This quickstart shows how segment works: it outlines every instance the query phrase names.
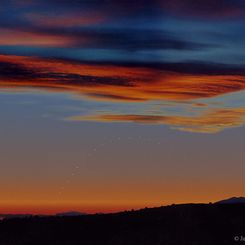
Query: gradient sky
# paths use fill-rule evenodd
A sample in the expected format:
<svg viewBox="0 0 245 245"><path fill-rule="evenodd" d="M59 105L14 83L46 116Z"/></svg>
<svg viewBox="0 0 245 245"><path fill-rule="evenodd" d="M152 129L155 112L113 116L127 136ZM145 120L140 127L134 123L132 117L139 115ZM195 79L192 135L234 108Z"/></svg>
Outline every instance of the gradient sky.
<svg viewBox="0 0 245 245"><path fill-rule="evenodd" d="M0 11L0 168L0 213L22 212L49 213L71 210L90 212L102 212L186 202L209 202L232 196L244 196L244 180L245 110L245 54L244 50L245 36L245 2L238 0L223 0L217 1L205 0L160 0L156 1L100 0L87 1L71 0L24 0L2 0Z"/></svg>

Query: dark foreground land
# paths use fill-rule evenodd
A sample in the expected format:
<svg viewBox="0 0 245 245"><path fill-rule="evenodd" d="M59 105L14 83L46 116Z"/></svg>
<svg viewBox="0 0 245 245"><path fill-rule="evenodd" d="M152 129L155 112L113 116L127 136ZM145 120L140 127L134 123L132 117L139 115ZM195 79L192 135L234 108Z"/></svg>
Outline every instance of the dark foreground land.
<svg viewBox="0 0 245 245"><path fill-rule="evenodd" d="M202 245L245 244L245 204L187 204L185 205L177 205L112 214L98 215L91 215L75 217L36 217L7 219L0 222L0 245Z"/></svg>

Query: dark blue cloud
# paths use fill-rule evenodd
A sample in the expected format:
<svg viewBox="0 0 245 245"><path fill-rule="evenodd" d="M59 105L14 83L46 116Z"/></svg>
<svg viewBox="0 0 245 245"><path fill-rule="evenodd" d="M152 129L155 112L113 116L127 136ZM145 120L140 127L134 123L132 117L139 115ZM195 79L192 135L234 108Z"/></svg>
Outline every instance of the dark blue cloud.
<svg viewBox="0 0 245 245"><path fill-rule="evenodd" d="M1 42L0 52L25 55L52 56L76 59L85 60L90 56L91 60L130 61L147 61L178 62L196 60L207 62L229 63L227 57L231 59L232 64L236 60L243 64L245 60L245 56L242 52L242 44L245 37L240 27L244 25L243 14L245 10L244 1L236 0L223 0L217 1L205 0L137 0L133 1L125 0L41 0L23 1L13 0L9 1L3 0L0 12L0 39L4 40L8 34L12 33L9 38L13 38L16 32L21 32L16 35L16 45L10 46L8 42ZM22 41L18 45L18 38L24 37L27 32L36 35L36 39L43 36L49 38L54 36L58 39L67 39L63 46L44 47L35 45L24 46ZM75 22L80 17L85 18L84 25L82 20ZM93 22L91 16L99 20ZM7 34L3 34L3 30L8 30Z"/></svg>

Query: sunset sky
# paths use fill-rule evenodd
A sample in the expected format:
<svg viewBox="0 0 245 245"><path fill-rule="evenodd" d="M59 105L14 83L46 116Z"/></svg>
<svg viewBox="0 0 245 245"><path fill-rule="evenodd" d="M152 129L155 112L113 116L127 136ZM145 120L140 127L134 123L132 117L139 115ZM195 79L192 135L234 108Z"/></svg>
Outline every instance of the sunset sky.
<svg viewBox="0 0 245 245"><path fill-rule="evenodd" d="M93 0L89 1L79 0L2 0L0 10L0 136L0 213L53 213L72 210L87 212L107 212L177 203L214 201L232 196L244 196L245 144L245 2L241 0L150 0Z"/></svg>

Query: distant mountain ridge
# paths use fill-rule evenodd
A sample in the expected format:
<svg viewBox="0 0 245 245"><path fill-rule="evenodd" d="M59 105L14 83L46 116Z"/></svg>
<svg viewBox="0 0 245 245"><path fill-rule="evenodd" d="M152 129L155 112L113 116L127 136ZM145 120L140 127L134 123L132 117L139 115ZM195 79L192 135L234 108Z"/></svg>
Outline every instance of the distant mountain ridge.
<svg viewBox="0 0 245 245"><path fill-rule="evenodd" d="M88 215L85 213L83 213L75 211L71 211L69 212L57 213L56 216L63 216L61 217L70 216L79 216Z"/></svg>
<svg viewBox="0 0 245 245"><path fill-rule="evenodd" d="M42 217L47 217L51 216L56 217L54 216L61 217L66 217L71 216L69 217L81 216L88 215L85 213L73 211L69 211L71 212L66 212L54 214L55 215L39 214L34 214L36 215L32 214L0 214L0 220L7 219L22 218L26 218L35 216Z"/></svg>
<svg viewBox="0 0 245 245"><path fill-rule="evenodd" d="M231 198L230 198L216 202L215 204L236 204L240 203L241 204L245 204L245 197L233 197Z"/></svg>

